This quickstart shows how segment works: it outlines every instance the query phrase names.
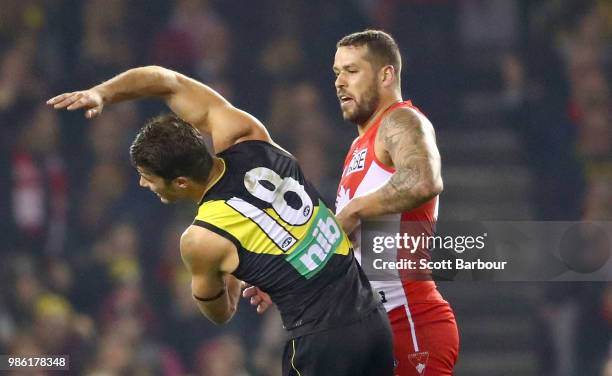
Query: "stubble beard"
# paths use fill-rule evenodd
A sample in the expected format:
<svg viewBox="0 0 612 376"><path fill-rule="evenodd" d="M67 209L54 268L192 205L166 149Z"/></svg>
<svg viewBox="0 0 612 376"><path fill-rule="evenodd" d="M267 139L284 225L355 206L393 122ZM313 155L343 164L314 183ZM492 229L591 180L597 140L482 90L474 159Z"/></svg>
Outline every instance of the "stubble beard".
<svg viewBox="0 0 612 376"><path fill-rule="evenodd" d="M369 120L376 110L379 104L380 100L380 96L374 84L366 91L360 104L355 101L355 107L353 112L349 112L343 111L343 118L357 125L363 125Z"/></svg>

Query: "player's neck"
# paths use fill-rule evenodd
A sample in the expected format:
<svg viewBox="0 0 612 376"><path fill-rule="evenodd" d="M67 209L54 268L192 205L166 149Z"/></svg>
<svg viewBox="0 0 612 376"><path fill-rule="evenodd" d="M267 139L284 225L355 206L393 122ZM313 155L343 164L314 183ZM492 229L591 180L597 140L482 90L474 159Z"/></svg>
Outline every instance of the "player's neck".
<svg viewBox="0 0 612 376"><path fill-rule="evenodd" d="M213 157L212 166L209 174L207 178L205 183L197 185L194 190L192 195L190 195L191 200L197 203L201 202L204 196L219 180L225 172L225 164L222 159L217 157Z"/></svg>
<svg viewBox="0 0 612 376"><path fill-rule="evenodd" d="M374 124L375 120L385 111L390 107L396 103L401 102L401 95L393 95L395 96L390 96L386 98L382 98L380 103L376 110L368 120L362 124L358 124L358 131L359 137L363 136Z"/></svg>

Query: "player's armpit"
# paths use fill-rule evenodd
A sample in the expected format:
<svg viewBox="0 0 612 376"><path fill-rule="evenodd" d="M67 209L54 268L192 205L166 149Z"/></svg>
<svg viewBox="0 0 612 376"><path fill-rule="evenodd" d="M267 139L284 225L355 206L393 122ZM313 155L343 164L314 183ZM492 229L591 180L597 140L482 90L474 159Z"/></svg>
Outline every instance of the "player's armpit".
<svg viewBox="0 0 612 376"><path fill-rule="evenodd" d="M252 115L233 106L223 97L211 88L199 82L181 74L174 72L176 81L173 85L170 94L166 95L166 103L180 117L194 126L201 132L211 135L215 154L238 142L250 140L272 141L267 131L261 122Z"/></svg>
<svg viewBox="0 0 612 376"><path fill-rule="evenodd" d="M267 130L261 122L249 113L229 105L211 109L208 118L208 123L211 130L211 136L216 154L237 143L251 140L264 141L269 143L273 142Z"/></svg>

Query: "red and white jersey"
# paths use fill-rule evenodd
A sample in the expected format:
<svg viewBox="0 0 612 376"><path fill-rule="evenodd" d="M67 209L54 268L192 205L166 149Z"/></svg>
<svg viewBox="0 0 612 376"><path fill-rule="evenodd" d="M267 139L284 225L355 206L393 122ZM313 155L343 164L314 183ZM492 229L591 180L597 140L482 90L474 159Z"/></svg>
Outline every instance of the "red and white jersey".
<svg viewBox="0 0 612 376"><path fill-rule="evenodd" d="M385 165L376 158L374 146L376 135L382 119L392 111L401 107L408 108L427 121L424 115L409 101L396 103L380 114L368 130L354 141L345 159L344 168L337 194L336 205L336 212L339 213L351 199L362 196L379 188L386 183L396 170ZM408 277L397 270L397 277L389 281L371 281L373 288L384 298L383 302L387 311L399 306L411 303L436 302L445 302L439 293L429 271L421 271L420 276L412 274ZM381 217L384 221L397 222L397 233L415 236L432 236L438 213L438 195L421 206L408 212L393 214ZM394 252L391 257L397 259L406 257L417 259L425 258L430 259L429 251L425 249L417 249L416 253L412 254L401 249L385 249L385 252ZM361 237L360 226L351 234L356 257L361 263L361 248L360 243Z"/></svg>

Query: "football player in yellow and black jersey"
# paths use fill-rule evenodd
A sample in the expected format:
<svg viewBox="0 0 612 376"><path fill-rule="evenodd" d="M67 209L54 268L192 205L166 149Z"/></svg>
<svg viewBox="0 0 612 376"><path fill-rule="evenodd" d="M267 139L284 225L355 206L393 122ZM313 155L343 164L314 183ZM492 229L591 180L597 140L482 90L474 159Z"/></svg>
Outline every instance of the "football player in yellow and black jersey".
<svg viewBox="0 0 612 376"><path fill-rule="evenodd" d="M354 257L350 242L313 186L307 181L294 157L273 143L264 126L253 116L234 107L215 91L203 84L178 73L159 67L143 67L130 70L88 90L62 94L49 100L48 104L57 109L84 109L87 118L99 116L106 104L152 96L162 98L175 114L160 116L149 121L137 135L130 149L131 159L140 176L140 185L151 190L165 203L187 199L199 204L195 220L182 235L180 245L182 259L192 276L192 293L201 312L215 323L225 323L235 314L242 280L268 294L277 305L290 336L283 357L283 374L304 376L341 375L383 376L392 374L393 365L391 333L386 315ZM211 135L216 156L210 156L200 133Z"/></svg>

